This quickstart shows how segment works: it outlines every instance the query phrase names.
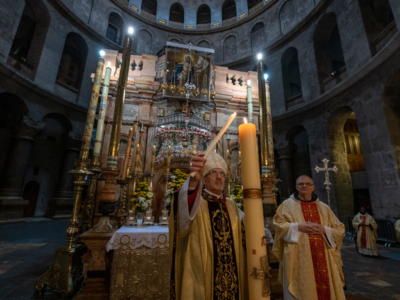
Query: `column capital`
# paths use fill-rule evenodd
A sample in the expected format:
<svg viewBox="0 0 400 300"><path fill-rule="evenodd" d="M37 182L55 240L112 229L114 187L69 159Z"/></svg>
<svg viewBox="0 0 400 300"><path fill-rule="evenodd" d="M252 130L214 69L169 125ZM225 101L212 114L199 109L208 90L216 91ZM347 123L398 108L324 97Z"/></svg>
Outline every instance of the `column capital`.
<svg viewBox="0 0 400 300"><path fill-rule="evenodd" d="M23 116L23 118L20 122L18 127L17 128L15 133L14 138L21 139L33 140L34 135L45 128L46 124L46 123L39 121L33 119L27 116Z"/></svg>
<svg viewBox="0 0 400 300"><path fill-rule="evenodd" d="M68 151L80 152L80 149L82 141L82 135L69 131L68 136L66 139L66 144Z"/></svg>
<svg viewBox="0 0 400 300"><path fill-rule="evenodd" d="M286 145L278 148L275 148L278 153L279 156L278 157L279 160L290 159L292 159L293 147L293 145L289 144Z"/></svg>

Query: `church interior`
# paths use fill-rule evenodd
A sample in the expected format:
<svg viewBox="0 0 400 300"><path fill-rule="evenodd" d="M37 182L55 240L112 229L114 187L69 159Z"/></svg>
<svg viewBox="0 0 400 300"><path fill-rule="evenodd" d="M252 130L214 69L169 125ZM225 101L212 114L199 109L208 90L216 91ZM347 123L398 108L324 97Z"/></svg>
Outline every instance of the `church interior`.
<svg viewBox="0 0 400 300"><path fill-rule="evenodd" d="M279 262L271 250L275 233L273 219L278 206L296 191L296 180L301 174L311 177L319 200L328 205L346 228L341 254L346 285L346 299L400 299L400 124L400 0L0 0L0 236L0 299L108 299L161 300L170 299L169 236L168 221L173 195L190 176L191 159L209 149L221 155L227 163L224 194L241 208L243 201L242 152L238 128L248 121L256 127L259 170L264 227L272 242L264 244L268 257L270 299L284 299L282 286L278 281ZM378 258L358 254L357 238L352 221L363 206L377 223Z"/></svg>

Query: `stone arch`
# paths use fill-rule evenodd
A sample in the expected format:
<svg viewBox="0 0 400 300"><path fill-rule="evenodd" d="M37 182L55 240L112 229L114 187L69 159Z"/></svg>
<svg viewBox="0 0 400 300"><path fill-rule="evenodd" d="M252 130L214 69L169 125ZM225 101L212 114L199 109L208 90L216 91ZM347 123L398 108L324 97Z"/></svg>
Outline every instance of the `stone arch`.
<svg viewBox="0 0 400 300"><path fill-rule="evenodd" d="M155 16L156 16L157 12L157 0L142 0L141 9L141 14L143 11Z"/></svg>
<svg viewBox="0 0 400 300"><path fill-rule="evenodd" d="M237 41L236 36L232 35L230 35L224 39L223 46L223 61L226 62L230 61L233 59L231 58L235 58L237 54Z"/></svg>
<svg viewBox="0 0 400 300"><path fill-rule="evenodd" d="M10 93L1 93L0 96L0 162L0 178L3 173L2 171L6 161L9 151L11 144L11 140L13 136L15 129L17 129L19 124L22 120L24 116L28 116L29 112L28 108L25 102L18 96L14 94Z"/></svg>
<svg viewBox="0 0 400 300"><path fill-rule="evenodd" d="M199 47L208 48L212 48L211 44L207 41L207 40L203 39L197 43L198 48Z"/></svg>
<svg viewBox="0 0 400 300"><path fill-rule="evenodd" d="M345 61L339 32L335 13L331 13L325 14L318 22L313 37L313 42L318 74L318 79L321 85L321 89L323 89L324 82L330 77L334 77L345 71Z"/></svg>
<svg viewBox="0 0 400 300"><path fill-rule="evenodd" d="M368 1L362 0L358 0L364 26L365 30L371 49L372 56L376 53L385 45L387 40L388 40L397 32L397 28L395 22L391 5L389 0L374 0Z"/></svg>
<svg viewBox="0 0 400 300"><path fill-rule="evenodd" d="M136 51L137 55L149 54L150 56L152 53L152 45L153 39L151 33L147 30L143 29L139 31L137 37L137 44Z"/></svg>
<svg viewBox="0 0 400 300"><path fill-rule="evenodd" d="M282 67L282 71L284 90L284 95L286 103L286 108L289 109L303 102L302 97L302 89L300 69L299 65L298 56L298 52L296 48L292 47L286 49L282 56L281 63Z"/></svg>
<svg viewBox="0 0 400 300"><path fill-rule="evenodd" d="M237 17L237 11L236 4L235 0L225 0L222 6L222 21Z"/></svg>
<svg viewBox="0 0 400 300"><path fill-rule="evenodd" d="M307 175L312 177L311 165L310 158L308 132L302 125L298 125L291 128L286 135L286 145L284 150L281 150L278 156L280 177L283 181L282 186L282 196L285 198L289 197L295 190L295 179L301 175Z"/></svg>
<svg viewBox="0 0 400 300"><path fill-rule="evenodd" d="M180 3L176 2L172 4L170 8L169 21L172 22L180 23L184 23L185 18L184 13L184 9L182 5Z"/></svg>
<svg viewBox="0 0 400 300"><path fill-rule="evenodd" d="M296 18L293 16L296 16L296 11L295 4L293 0L286 0L286 1L282 3L282 5L279 10L279 21L281 34L282 36L286 34L295 27Z"/></svg>
<svg viewBox="0 0 400 300"><path fill-rule="evenodd" d="M49 113L43 117L42 122L47 123L44 129L38 133L37 138L57 143L63 143L69 132L73 130L72 124L68 118L61 114L57 113Z"/></svg>
<svg viewBox="0 0 400 300"><path fill-rule="evenodd" d="M67 36L65 42L63 51L60 63L57 76L56 83L71 90L77 94L81 86L82 80L82 74L84 73L88 51L88 47L86 42L79 33L71 32Z"/></svg>
<svg viewBox="0 0 400 300"><path fill-rule="evenodd" d="M120 45L123 39L122 39L124 32L124 22L120 14L116 12L111 12L109 15L108 25L106 34L106 38L119 45Z"/></svg>
<svg viewBox="0 0 400 300"><path fill-rule="evenodd" d="M260 51L262 48L263 43L264 39L264 23L262 22L258 22L252 26L251 33L250 32L251 38L251 46L252 52Z"/></svg>
<svg viewBox="0 0 400 300"><path fill-rule="evenodd" d="M197 24L211 24L211 12L210 8L207 4L204 4L200 5L197 11Z"/></svg>
<svg viewBox="0 0 400 300"><path fill-rule="evenodd" d="M10 56L14 58L17 62L13 67L22 68L21 64L33 68L31 74L31 78L34 78L40 61L51 18L46 5L40 0L26 0L24 10L20 20L19 25L10 50Z"/></svg>
<svg viewBox="0 0 400 300"><path fill-rule="evenodd" d="M333 184L335 195L335 199L332 199L332 207L337 206L338 216L342 218L348 216L354 215L356 206L354 202L352 179L348 158L348 154L351 146L345 138L345 125L350 116L355 116L354 110L347 106L341 107L334 110L328 119L327 124L327 140L330 153L330 157L328 157L330 166L336 165L338 169L337 173L333 173Z"/></svg>

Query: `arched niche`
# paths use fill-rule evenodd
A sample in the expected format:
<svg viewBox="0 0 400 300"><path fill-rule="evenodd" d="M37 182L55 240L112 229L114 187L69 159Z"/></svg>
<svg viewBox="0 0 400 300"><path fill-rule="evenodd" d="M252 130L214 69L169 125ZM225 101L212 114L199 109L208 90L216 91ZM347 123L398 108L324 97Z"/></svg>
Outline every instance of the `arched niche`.
<svg viewBox="0 0 400 300"><path fill-rule="evenodd" d="M121 44L124 31L124 22L122 18L119 14L115 12L111 12L109 16L108 27L107 26L106 38L119 45Z"/></svg>
<svg viewBox="0 0 400 300"><path fill-rule="evenodd" d="M284 92L284 96L286 104L286 108L289 109L303 102L302 95L302 90L301 77L298 56L298 52L296 48L290 47L283 53L281 61L283 81Z"/></svg>

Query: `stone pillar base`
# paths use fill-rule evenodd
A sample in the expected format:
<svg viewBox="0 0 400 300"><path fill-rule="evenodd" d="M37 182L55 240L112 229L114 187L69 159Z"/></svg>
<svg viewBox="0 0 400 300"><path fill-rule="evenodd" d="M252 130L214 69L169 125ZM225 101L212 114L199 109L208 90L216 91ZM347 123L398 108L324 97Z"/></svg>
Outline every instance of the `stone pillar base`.
<svg viewBox="0 0 400 300"><path fill-rule="evenodd" d="M55 219L65 218L72 215L71 214L72 210L73 210L74 198L56 198L52 199L49 205L49 211L47 215L49 217Z"/></svg>
<svg viewBox="0 0 400 300"><path fill-rule="evenodd" d="M0 196L0 221L5 221L22 219L23 217L24 209L28 206L29 202L29 201L17 196Z"/></svg>

